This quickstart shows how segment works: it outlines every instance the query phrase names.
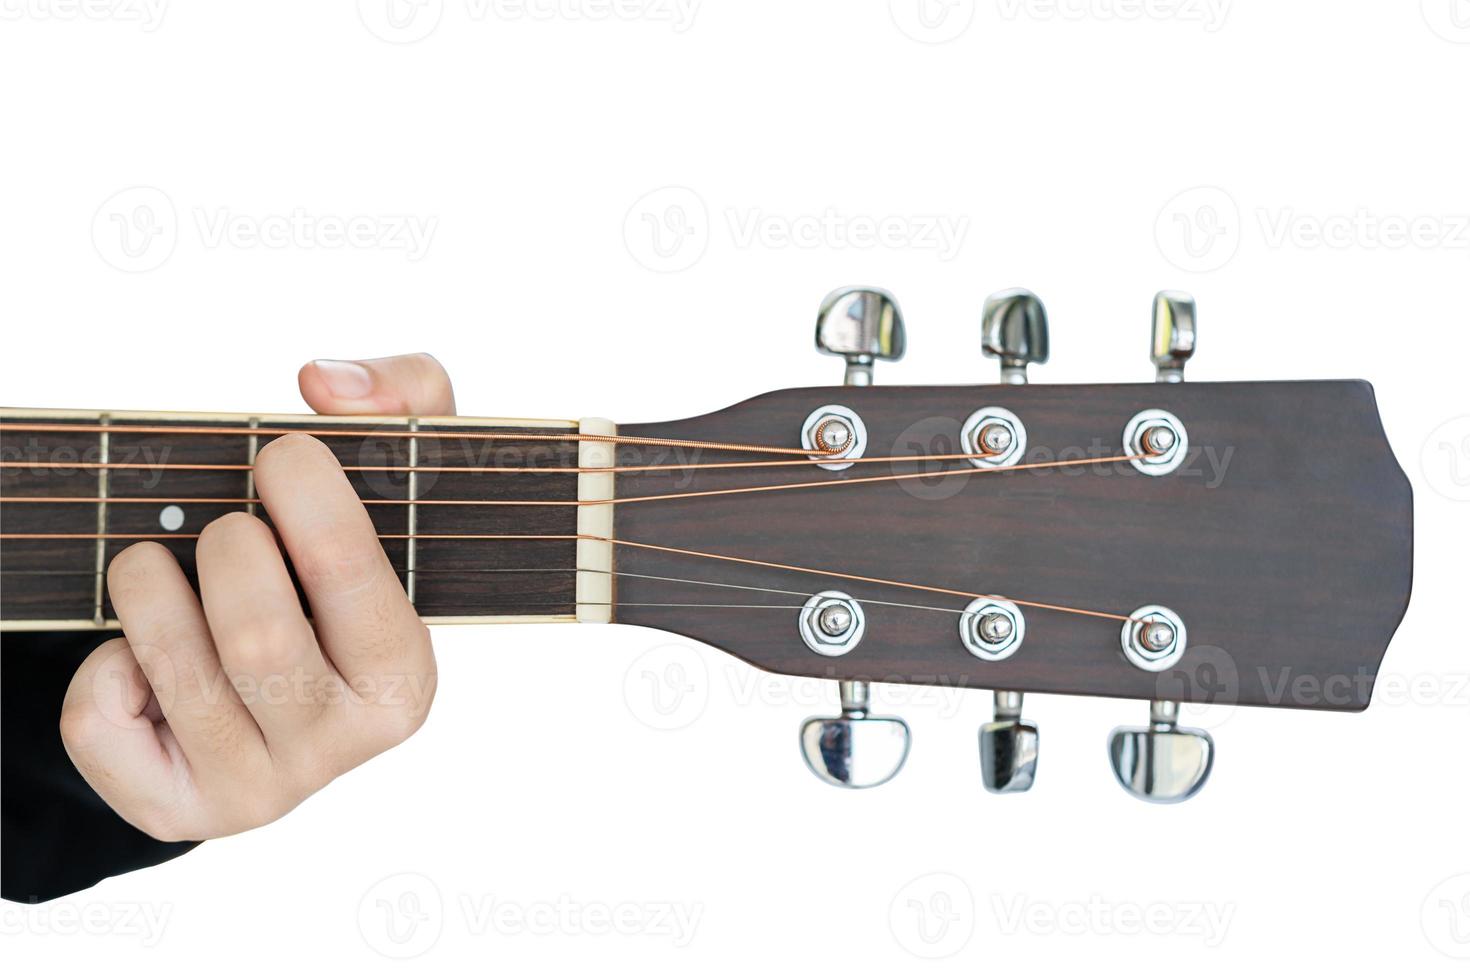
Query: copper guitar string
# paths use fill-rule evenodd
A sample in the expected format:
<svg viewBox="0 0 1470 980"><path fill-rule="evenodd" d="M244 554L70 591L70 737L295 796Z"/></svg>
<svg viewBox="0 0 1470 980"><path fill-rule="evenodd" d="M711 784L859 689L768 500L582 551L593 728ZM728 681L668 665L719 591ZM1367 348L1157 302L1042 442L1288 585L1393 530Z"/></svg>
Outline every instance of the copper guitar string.
<svg viewBox="0 0 1470 980"><path fill-rule="evenodd" d="M583 433L495 432L421 429L407 430L366 430L319 428L136 425L124 423L103 425L82 424L0 422L0 431L49 432L72 432L122 434L193 435L259 437L298 434L339 438L456 439L529 442L550 441L577 442L599 442L657 447L701 449L783 455L836 455L846 450L851 441L834 449L811 449L749 444L620 435L604 435Z"/></svg>
<svg viewBox="0 0 1470 980"><path fill-rule="evenodd" d="M364 505L433 506L550 507L596 506L800 489L829 488L883 482L899 482L916 479L939 479L954 475L982 475L1025 470L1063 468L1124 462L1147 458L1148 453L1014 464L980 469L946 469L935 472L917 472L845 479L831 479L801 482L582 500L379 499L363 499ZM148 497L0 496L0 503L147 504L263 504L263 500L253 497Z"/></svg>
<svg viewBox="0 0 1470 980"><path fill-rule="evenodd" d="M716 560L752 566L940 594L969 599L1005 599L1017 605L1122 622L1138 622L1130 616L1051 603L1019 599L994 593L972 592L882 578L674 547L590 534L490 534L417 533L413 534L377 534L378 540L555 540L574 541L585 540L688 557ZM194 540L199 534L173 532L154 534L112 532L105 533L0 533L0 539L171 540Z"/></svg>
<svg viewBox="0 0 1470 980"><path fill-rule="evenodd" d="M624 465L583 467L474 466L342 465L344 472L543 474L547 475L619 473L805 466L818 466L832 462L824 457L816 458L718 462L706 463L629 464ZM243 471L255 469L251 463L171 463L139 461L46 461L0 460L0 468L28 469L111 470ZM995 454L990 452L854 457L841 462L855 464L943 461L982 459Z"/></svg>

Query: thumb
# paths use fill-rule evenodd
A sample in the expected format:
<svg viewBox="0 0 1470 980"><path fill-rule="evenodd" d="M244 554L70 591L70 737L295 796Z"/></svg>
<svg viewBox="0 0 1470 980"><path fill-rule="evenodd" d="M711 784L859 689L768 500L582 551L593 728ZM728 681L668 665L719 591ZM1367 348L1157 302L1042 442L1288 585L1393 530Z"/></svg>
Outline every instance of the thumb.
<svg viewBox="0 0 1470 980"><path fill-rule="evenodd" d="M429 354L420 353L368 360L314 360L299 371L298 381L302 395L313 410L321 414L453 415L455 408L451 382L443 367Z"/></svg>

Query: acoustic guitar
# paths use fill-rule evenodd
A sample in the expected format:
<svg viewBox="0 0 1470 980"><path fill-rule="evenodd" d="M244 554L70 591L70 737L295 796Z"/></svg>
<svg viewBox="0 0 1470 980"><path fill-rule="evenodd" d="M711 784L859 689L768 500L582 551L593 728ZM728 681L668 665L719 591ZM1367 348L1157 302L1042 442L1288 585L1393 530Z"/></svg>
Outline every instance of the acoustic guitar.
<svg viewBox="0 0 1470 980"><path fill-rule="evenodd" d="M1029 790L1037 773L1039 728L1022 717L1023 691L1146 700L1148 724L1113 731L1108 754L1122 787L1145 801L1180 802L1205 784L1216 754L1209 734L1179 725L1183 702L1355 711L1368 707L1377 670L1409 600L1412 558L1412 492L1387 443L1370 385L1363 381L1180 383L1196 342L1195 304L1185 293L1159 293L1153 309L1153 384L1026 385L1028 366L1048 360L1047 314L1035 295L1016 289L989 298L982 317L983 350L1000 361L1001 385L939 387L872 386L874 362L903 355L904 329L897 303L882 290L852 287L827 296L817 317L816 346L846 359L845 385L773 391L698 418L633 425L590 419L329 417L0 409L0 628L15 630L115 629L104 571L113 555L137 540L158 540L192 573L193 542L207 522L238 509L269 519L256 494L251 467L260 447L288 432L309 432L333 450L364 503L408 595L427 623L632 623L707 642L765 671L830 679L840 687L840 716L807 720L799 742L812 772L838 787L878 786L901 769L911 739L904 721L870 713L871 683L993 689L996 717L980 729L982 779L999 794Z"/></svg>

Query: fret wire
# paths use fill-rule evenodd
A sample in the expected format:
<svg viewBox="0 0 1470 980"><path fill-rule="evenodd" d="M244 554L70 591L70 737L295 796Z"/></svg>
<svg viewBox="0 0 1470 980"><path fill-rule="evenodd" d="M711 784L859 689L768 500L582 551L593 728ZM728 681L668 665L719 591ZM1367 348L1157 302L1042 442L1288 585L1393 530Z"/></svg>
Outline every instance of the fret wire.
<svg viewBox="0 0 1470 980"><path fill-rule="evenodd" d="M99 460L103 465L98 470L97 530L100 536L107 531L107 509L109 490L109 471L105 464L109 461L109 433L107 427L109 416L103 413L99 418ZM106 543L104 538L99 537L96 546L95 564L98 577L94 584L94 623L99 624L104 623L104 583L101 576L106 566Z"/></svg>
<svg viewBox="0 0 1470 980"><path fill-rule="evenodd" d="M417 530L417 483L418 443L417 438L410 438L408 444L409 465L408 482L408 507L406 528L410 536L406 546L406 594L411 605L416 602L416 552L417 540L413 536ZM411 431L418 432L418 421L415 417L408 422Z"/></svg>
<svg viewBox="0 0 1470 980"><path fill-rule="evenodd" d="M256 497L254 468L259 446L259 435L253 430L247 441L246 498L252 498ZM254 516L256 512L258 501L249 499L246 508L247 513ZM260 418L251 417L248 424L250 429L258 431Z"/></svg>

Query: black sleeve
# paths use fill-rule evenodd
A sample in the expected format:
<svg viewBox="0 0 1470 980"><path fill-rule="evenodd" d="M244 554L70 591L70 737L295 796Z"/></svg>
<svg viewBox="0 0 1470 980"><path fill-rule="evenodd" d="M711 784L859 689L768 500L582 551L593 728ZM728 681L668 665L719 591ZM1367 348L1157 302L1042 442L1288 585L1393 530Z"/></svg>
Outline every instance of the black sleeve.
<svg viewBox="0 0 1470 980"><path fill-rule="evenodd" d="M0 641L0 898L22 902L44 901L88 887L107 877L160 863L193 849L195 842L166 843L155 840L125 822L86 784L64 751L58 725L64 693L75 670L95 647L116 634L93 632L5 633Z"/></svg>

